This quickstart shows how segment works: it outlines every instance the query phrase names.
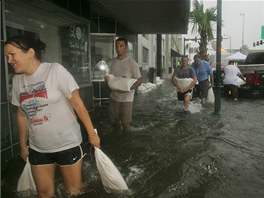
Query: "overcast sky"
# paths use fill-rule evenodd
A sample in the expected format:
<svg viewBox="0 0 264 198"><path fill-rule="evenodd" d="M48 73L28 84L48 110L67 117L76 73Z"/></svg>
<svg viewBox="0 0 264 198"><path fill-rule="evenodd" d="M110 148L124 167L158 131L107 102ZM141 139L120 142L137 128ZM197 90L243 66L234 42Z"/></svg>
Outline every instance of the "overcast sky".
<svg viewBox="0 0 264 198"><path fill-rule="evenodd" d="M261 26L264 26L264 0L222 0L222 19L223 23L222 30L222 35L229 35L227 36L222 36L229 39L223 39L222 46L228 50L230 46L230 36L231 38L231 49L238 49L242 46L243 22L244 17L244 44L248 45L249 49L264 49L264 44L260 46L253 47L253 42L261 40ZM213 7L217 7L217 0L203 0L204 7L207 8ZM190 32L192 26L188 28ZM214 31L216 34L216 25ZM192 3L191 5L191 11L192 9Z"/></svg>

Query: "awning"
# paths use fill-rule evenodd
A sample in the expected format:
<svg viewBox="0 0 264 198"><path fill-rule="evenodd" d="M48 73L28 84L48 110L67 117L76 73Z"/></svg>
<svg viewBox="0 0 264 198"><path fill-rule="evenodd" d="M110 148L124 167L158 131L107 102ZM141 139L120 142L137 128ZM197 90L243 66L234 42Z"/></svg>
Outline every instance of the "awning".
<svg viewBox="0 0 264 198"><path fill-rule="evenodd" d="M86 0L91 2L94 5L91 10L93 18L100 17L110 17L129 29L133 32L137 34L186 34L188 30L189 17L190 9L190 0Z"/></svg>
<svg viewBox="0 0 264 198"><path fill-rule="evenodd" d="M171 50L171 57L181 57L182 55L174 50L172 48Z"/></svg>
<svg viewBox="0 0 264 198"><path fill-rule="evenodd" d="M237 52L231 55L224 59L227 60L245 60L247 56L239 52Z"/></svg>

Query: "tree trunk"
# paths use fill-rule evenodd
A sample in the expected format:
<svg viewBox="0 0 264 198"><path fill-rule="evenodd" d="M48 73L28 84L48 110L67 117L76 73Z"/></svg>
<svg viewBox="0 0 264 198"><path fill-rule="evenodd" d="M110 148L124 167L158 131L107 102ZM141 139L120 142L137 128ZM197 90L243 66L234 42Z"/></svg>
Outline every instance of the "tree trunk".
<svg viewBox="0 0 264 198"><path fill-rule="evenodd" d="M201 34L201 39L199 45L200 45L199 48L199 54L201 55L201 59L204 60L208 61L207 48L207 37L206 35L201 33L200 36Z"/></svg>

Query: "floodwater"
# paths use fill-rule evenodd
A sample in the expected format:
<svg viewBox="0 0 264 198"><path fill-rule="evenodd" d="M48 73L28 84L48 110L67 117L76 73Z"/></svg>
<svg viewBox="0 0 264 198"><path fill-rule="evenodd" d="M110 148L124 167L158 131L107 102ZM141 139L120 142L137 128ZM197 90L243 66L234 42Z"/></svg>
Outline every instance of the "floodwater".
<svg viewBox="0 0 264 198"><path fill-rule="evenodd" d="M95 112L92 116L95 125L101 138L101 148L115 164L122 174L130 189L129 194L112 194L106 193L101 183L99 175L96 169L93 151L87 144L88 153L85 159L83 173L86 186L85 193L77 198L110 198L121 197L144 198L264 198L264 99L241 99L237 102L223 98L221 102L221 111L219 115L214 114L214 105L208 105L203 108L194 99L190 108L192 113L186 113L181 110L182 104L177 101L175 89L169 80L165 80L162 84L148 92L136 94L133 118L134 132L125 136L119 132L113 133L108 132L108 121L107 106L97 107ZM18 158L10 161L10 164L2 174L2 198L17 197L15 192L17 180L23 168L23 162ZM64 197L59 173L56 180L57 189L56 193L58 198Z"/></svg>

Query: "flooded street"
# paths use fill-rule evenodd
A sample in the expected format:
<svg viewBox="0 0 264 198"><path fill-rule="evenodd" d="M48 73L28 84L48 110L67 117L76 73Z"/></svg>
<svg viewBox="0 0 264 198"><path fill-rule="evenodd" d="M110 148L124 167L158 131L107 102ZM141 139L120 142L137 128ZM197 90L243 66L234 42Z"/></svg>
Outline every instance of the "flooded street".
<svg viewBox="0 0 264 198"><path fill-rule="evenodd" d="M191 198L264 198L264 99L241 99L237 102L223 98L221 102L221 113L215 116L213 104L202 109L198 102L193 101L190 107L193 113L186 113L181 110L182 104L178 103L175 90L170 81L166 80L160 85L148 92L136 94L133 118L134 133L126 135L108 132L108 117L107 106L97 107L93 117L94 124L101 138L101 148L117 166L131 190L130 195L120 195L106 193L101 183L96 167L92 149L87 145L87 153L84 164L84 178L88 191L79 197L102 198L114 197L153 198L176 198L180 197ZM2 172L2 198L15 198L16 183L23 168L22 162L17 159L18 163L9 166L4 174ZM59 186L57 192L57 197L65 197L60 192ZM60 187L60 175L56 181Z"/></svg>

